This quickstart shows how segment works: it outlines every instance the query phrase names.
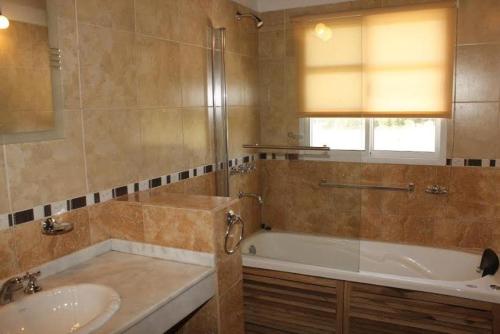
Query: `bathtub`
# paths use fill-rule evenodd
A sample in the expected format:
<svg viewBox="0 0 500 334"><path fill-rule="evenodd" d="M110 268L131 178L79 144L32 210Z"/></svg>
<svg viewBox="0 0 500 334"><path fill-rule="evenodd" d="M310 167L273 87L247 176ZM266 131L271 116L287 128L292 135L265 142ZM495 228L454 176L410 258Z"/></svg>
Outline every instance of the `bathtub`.
<svg viewBox="0 0 500 334"><path fill-rule="evenodd" d="M243 266L288 272L354 282L378 285L454 296L495 303L500 303L500 291L491 286L500 286L500 271L494 276L481 277L476 271L482 255L458 251L435 248L362 240L347 239L292 233L266 231L257 233L242 242Z"/></svg>

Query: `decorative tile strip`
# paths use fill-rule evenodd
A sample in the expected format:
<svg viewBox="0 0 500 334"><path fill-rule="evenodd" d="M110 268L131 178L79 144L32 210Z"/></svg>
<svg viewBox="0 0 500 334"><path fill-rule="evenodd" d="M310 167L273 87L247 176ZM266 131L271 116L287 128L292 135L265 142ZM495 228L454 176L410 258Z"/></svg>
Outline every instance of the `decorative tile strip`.
<svg viewBox="0 0 500 334"><path fill-rule="evenodd" d="M70 199L42 205L13 213L0 214L0 230L6 229L12 226L22 224L28 222L45 218L81 208L108 201L117 197L166 185L208 174L224 168L224 163L217 164L209 164L159 177L132 183ZM254 161L256 156L251 155L240 158L236 158L229 161L229 165L237 165L246 161Z"/></svg>
<svg viewBox="0 0 500 334"><path fill-rule="evenodd" d="M487 159L465 158L446 158L446 166L463 167L471 167L494 168L500 168L500 159ZM267 153L259 153L258 157L261 160L309 160L308 157L304 157L303 155L293 154ZM330 161L336 161L334 160L327 160Z"/></svg>

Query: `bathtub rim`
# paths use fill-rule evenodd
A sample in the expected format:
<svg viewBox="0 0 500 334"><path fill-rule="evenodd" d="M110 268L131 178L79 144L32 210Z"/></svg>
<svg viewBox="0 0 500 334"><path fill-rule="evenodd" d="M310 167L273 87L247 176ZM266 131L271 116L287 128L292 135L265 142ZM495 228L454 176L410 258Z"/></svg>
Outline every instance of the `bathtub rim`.
<svg viewBox="0 0 500 334"><path fill-rule="evenodd" d="M244 267L248 267L279 271L345 281L383 286L418 291L445 295L498 304L500 304L500 291L491 288L490 285L495 285L500 286L500 271L493 276L488 276L472 280L464 281L457 281L435 280L364 271L350 271L325 267L289 261L275 259L244 253L242 249L242 263ZM280 233L296 235L317 236L326 238L330 237L300 233L277 231L259 231L246 239L247 243L253 238L263 233ZM477 253L471 252L465 252L454 249L438 248L444 250L467 253L477 255ZM432 247L404 244L399 244L408 246L432 248ZM337 239L346 240L358 240L345 238L331 237ZM389 244L396 244L398 243L382 242ZM367 241L373 241L375 240L359 239Z"/></svg>

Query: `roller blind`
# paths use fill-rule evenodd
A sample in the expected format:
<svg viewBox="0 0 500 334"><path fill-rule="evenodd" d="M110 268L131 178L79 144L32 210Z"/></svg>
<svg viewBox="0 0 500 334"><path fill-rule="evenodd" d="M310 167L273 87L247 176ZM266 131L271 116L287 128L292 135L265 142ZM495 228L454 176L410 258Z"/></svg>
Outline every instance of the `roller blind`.
<svg viewBox="0 0 500 334"><path fill-rule="evenodd" d="M455 21L456 9L452 3L441 3L438 5L400 8L388 10L375 10L344 14L340 16L303 17L294 20L294 33L296 41L298 104L299 117L451 117L452 104L454 52L455 47Z"/></svg>

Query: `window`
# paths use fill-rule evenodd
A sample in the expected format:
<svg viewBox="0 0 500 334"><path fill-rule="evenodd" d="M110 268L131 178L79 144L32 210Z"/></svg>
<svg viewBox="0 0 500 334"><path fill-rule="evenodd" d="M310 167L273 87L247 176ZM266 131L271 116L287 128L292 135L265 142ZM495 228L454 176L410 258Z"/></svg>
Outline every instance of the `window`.
<svg viewBox="0 0 500 334"><path fill-rule="evenodd" d="M303 118L302 123L305 141L303 145L320 146L327 146L331 148L330 156L331 160L398 163L441 165L445 163L446 131L445 120L432 118L428 119L408 118L374 118L370 119L356 118Z"/></svg>
<svg viewBox="0 0 500 334"><path fill-rule="evenodd" d="M455 2L362 11L332 15L310 16L294 19L294 29L296 45L298 113L300 117L385 117L408 118L451 118L456 6ZM407 129L411 128L415 131L422 131L430 122L417 123L409 121L401 122L399 129L394 125L389 129L387 121L376 123L376 132L395 137L403 125ZM375 137L385 137L381 134Z"/></svg>

